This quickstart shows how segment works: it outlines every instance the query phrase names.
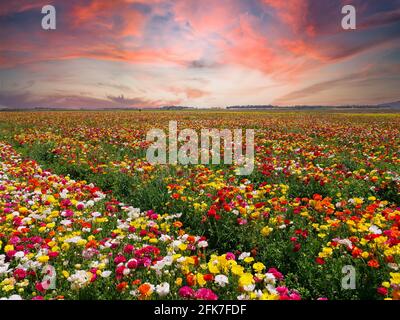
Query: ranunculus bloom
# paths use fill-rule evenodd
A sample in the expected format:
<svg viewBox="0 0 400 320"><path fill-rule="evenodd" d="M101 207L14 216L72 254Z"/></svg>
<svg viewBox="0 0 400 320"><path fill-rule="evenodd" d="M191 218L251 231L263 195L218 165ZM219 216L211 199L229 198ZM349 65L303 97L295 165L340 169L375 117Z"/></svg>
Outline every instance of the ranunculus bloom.
<svg viewBox="0 0 400 320"><path fill-rule="evenodd" d="M117 264L121 263L126 262L126 258L125 257L121 255L117 255L114 260L114 263Z"/></svg>
<svg viewBox="0 0 400 320"><path fill-rule="evenodd" d="M188 286L183 286L185 287L181 287L178 292L179 296L185 298L192 298L194 295L194 290Z"/></svg>
<svg viewBox="0 0 400 320"><path fill-rule="evenodd" d="M218 298L218 296L210 289L206 288L202 288L198 290L197 290L195 294L195 298L201 300L217 300Z"/></svg>
<svg viewBox="0 0 400 320"><path fill-rule="evenodd" d="M138 261L135 259L131 259L130 261L129 259L127 266L129 269L133 269L137 268L138 264Z"/></svg>
<svg viewBox="0 0 400 320"><path fill-rule="evenodd" d="M27 272L24 269L18 268L19 269L15 269L13 273L14 277L18 280L22 280L27 276Z"/></svg>
<svg viewBox="0 0 400 320"><path fill-rule="evenodd" d="M388 294L388 289L384 287L379 287L377 290L378 294L385 296Z"/></svg>

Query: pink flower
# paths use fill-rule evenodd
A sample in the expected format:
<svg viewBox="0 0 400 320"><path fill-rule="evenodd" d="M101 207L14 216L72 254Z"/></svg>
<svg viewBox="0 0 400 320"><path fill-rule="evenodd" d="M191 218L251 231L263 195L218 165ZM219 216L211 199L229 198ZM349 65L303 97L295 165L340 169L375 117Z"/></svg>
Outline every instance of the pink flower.
<svg viewBox="0 0 400 320"><path fill-rule="evenodd" d="M235 255L231 252L227 252L229 253L226 253L226 260L234 260L236 259Z"/></svg>
<svg viewBox="0 0 400 320"><path fill-rule="evenodd" d="M131 254L134 250L134 246L131 244L127 244L124 248L124 253L129 254Z"/></svg>
<svg viewBox="0 0 400 320"><path fill-rule="evenodd" d="M6 254L8 258L10 258L14 257L14 256L16 253L16 251L14 250L8 250Z"/></svg>
<svg viewBox="0 0 400 320"><path fill-rule="evenodd" d="M198 290L197 290L195 294L195 298L201 300L217 300L218 298L218 296L210 289L206 288L202 288Z"/></svg>
<svg viewBox="0 0 400 320"><path fill-rule="evenodd" d="M282 274L275 268L270 268L268 271L268 273L270 273L274 275L274 277L278 279L278 280L282 280L284 278Z"/></svg>
<svg viewBox="0 0 400 320"><path fill-rule="evenodd" d="M281 286L276 288L277 291L281 296L289 294L288 293L288 288L286 287Z"/></svg>
<svg viewBox="0 0 400 320"><path fill-rule="evenodd" d="M10 238L9 243L13 244L14 246L16 245L21 241L19 237L15 236L14 236Z"/></svg>
<svg viewBox="0 0 400 320"><path fill-rule="evenodd" d="M194 290L188 286L183 286L185 287L181 287L178 292L179 296L183 297L184 298L192 298L194 295Z"/></svg>
<svg viewBox="0 0 400 320"><path fill-rule="evenodd" d="M122 255L117 255L114 260L114 263L117 264L123 263L126 262L126 258Z"/></svg>
<svg viewBox="0 0 400 320"><path fill-rule="evenodd" d="M136 259L132 259L128 261L127 267L130 269L136 269L138 265L138 261Z"/></svg>
<svg viewBox="0 0 400 320"><path fill-rule="evenodd" d="M78 203L76 206L78 210L83 210L85 207L83 203Z"/></svg>
<svg viewBox="0 0 400 320"><path fill-rule="evenodd" d="M290 294L290 299L293 300L301 300L301 297L299 293L295 292L294 292Z"/></svg>

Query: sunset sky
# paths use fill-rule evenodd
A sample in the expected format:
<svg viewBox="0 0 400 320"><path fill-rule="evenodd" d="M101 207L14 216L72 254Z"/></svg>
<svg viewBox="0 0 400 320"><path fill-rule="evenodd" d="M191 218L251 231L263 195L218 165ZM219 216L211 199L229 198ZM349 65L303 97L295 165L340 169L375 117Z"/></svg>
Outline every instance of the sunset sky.
<svg viewBox="0 0 400 320"><path fill-rule="evenodd" d="M269 104L280 105L309 104L313 105L374 104L400 100L400 0L149 0L75 0L61 1L16 0L0 2L0 106L12 108L50 107L71 108L157 107L167 105L180 105L204 107L220 107L228 105ZM57 30L48 31L41 29L41 7L48 4L54 5L57 11ZM355 5L357 12L357 30L342 30L341 25L341 7L347 4Z"/></svg>

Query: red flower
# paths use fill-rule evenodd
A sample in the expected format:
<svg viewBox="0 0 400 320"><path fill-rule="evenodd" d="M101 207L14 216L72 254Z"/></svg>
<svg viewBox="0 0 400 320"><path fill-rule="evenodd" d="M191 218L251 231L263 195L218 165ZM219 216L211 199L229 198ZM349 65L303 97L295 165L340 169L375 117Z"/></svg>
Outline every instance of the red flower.
<svg viewBox="0 0 400 320"><path fill-rule="evenodd" d="M299 243L297 243L294 245L293 252L297 252L300 251L301 247L301 244Z"/></svg>
<svg viewBox="0 0 400 320"><path fill-rule="evenodd" d="M374 259L372 259L368 261L368 266L372 267L373 268L379 268L379 266L380 266L378 261Z"/></svg>
<svg viewBox="0 0 400 320"><path fill-rule="evenodd" d="M122 255L117 255L114 260L115 265L116 264L119 264L125 262L126 262L126 258Z"/></svg>
<svg viewBox="0 0 400 320"><path fill-rule="evenodd" d="M214 277L212 274L206 274L203 276L205 281L213 281Z"/></svg>
<svg viewBox="0 0 400 320"><path fill-rule="evenodd" d="M18 268L16 269L15 269L13 273L14 277L18 280L22 280L27 276L27 272L24 269Z"/></svg>
<svg viewBox="0 0 400 320"><path fill-rule="evenodd" d="M388 289L384 287L379 287L377 290L378 294L385 296L388 294Z"/></svg>
<svg viewBox="0 0 400 320"><path fill-rule="evenodd" d="M117 291L120 292L124 291L127 288L128 284L127 282L123 282L119 283L116 287Z"/></svg>
<svg viewBox="0 0 400 320"><path fill-rule="evenodd" d="M38 282L40 283L36 283L35 287L36 289L37 290L42 293L46 291L45 290L42 284L43 283Z"/></svg>
<svg viewBox="0 0 400 320"><path fill-rule="evenodd" d="M317 257L316 259L316 263L320 264L321 265L325 264L325 260L323 258Z"/></svg>

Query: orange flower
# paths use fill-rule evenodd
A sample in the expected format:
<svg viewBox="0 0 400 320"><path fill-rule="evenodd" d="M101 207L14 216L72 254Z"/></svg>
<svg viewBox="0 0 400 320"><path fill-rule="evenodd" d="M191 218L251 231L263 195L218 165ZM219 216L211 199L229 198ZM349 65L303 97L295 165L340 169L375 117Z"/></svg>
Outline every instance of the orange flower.
<svg viewBox="0 0 400 320"><path fill-rule="evenodd" d="M183 223L179 221L175 221L173 224L173 226L177 228L181 228L183 225Z"/></svg>
<svg viewBox="0 0 400 320"><path fill-rule="evenodd" d="M172 196L173 199L179 199L180 198L180 194L176 193L173 193Z"/></svg>
<svg viewBox="0 0 400 320"><path fill-rule="evenodd" d="M372 267L373 268L379 268L379 266L380 266L378 261L374 259L372 259L368 261L368 266Z"/></svg>
<svg viewBox="0 0 400 320"><path fill-rule="evenodd" d="M151 287L150 284L146 283L143 284L138 287L138 290L142 296L146 297L151 295L152 293Z"/></svg>
<svg viewBox="0 0 400 320"><path fill-rule="evenodd" d="M193 273L189 273L188 275L187 273L186 280L188 285L191 286L195 286L196 284L196 277Z"/></svg>
<svg viewBox="0 0 400 320"><path fill-rule="evenodd" d="M127 288L128 284L127 282L122 282L118 284L116 288L118 292L122 292L123 291Z"/></svg>

